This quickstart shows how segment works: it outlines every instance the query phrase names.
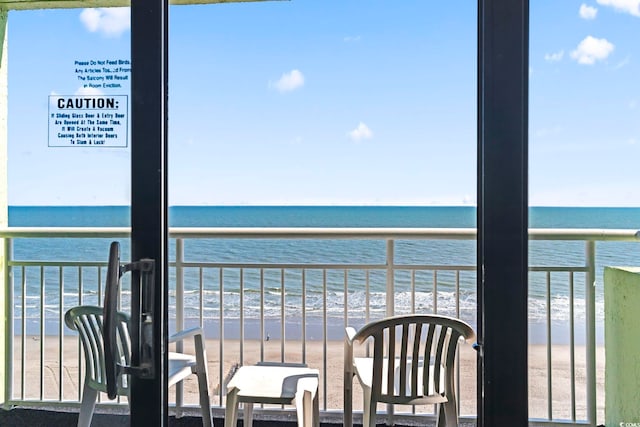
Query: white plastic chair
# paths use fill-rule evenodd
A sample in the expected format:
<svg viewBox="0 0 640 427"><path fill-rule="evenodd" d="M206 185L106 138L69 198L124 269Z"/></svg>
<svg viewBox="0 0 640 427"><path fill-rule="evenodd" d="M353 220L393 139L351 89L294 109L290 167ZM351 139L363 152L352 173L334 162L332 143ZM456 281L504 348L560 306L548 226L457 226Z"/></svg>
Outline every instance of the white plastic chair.
<svg viewBox="0 0 640 427"><path fill-rule="evenodd" d="M353 426L352 413L353 377L357 377L362 387L364 400L363 413L363 427L374 427L376 423L376 413L377 403L412 405L437 404L437 427L458 427L458 418L454 379L454 367L456 350L460 337L468 341L476 338L472 327L460 320L444 316L434 315L404 315L392 317L369 323L358 331L351 327L346 328L344 383L344 427ZM354 357L354 343L364 344L368 340L373 340L373 357Z"/></svg>
<svg viewBox="0 0 640 427"><path fill-rule="evenodd" d="M98 392L107 392L105 369L103 337L103 307L89 306L78 306L68 310L65 314L65 323L71 329L78 331L84 352L86 365L81 407L77 427L90 427ZM169 343L181 341L193 337L195 346L195 355L169 352L168 385L172 386L192 374L197 375L203 421L203 426L212 427L211 409L208 386L208 379L206 355L204 344L204 335L201 328L194 328L177 333L169 338ZM129 315L118 311L117 316L116 341L118 357L123 365L130 365ZM117 386L117 395L129 396L128 375L119 375Z"/></svg>

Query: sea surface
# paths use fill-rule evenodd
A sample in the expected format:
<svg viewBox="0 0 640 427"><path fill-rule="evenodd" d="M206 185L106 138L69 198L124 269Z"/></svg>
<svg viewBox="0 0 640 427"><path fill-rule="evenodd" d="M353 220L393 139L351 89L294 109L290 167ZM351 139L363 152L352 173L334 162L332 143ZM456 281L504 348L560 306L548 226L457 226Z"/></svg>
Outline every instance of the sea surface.
<svg viewBox="0 0 640 427"><path fill-rule="evenodd" d="M169 224L174 227L395 227L474 228L476 219L475 207L295 206L244 206L230 207L176 206L169 209ZM186 241L185 256L186 261L244 263L385 263L385 242L377 240L295 240L202 239ZM48 319L59 319L60 294L65 309L76 304L82 298L83 303L97 303L101 293L98 275L86 274L79 280L77 269L66 269L61 280L59 271L46 267L43 272L38 269L14 270L14 317L21 319L24 305L28 325L43 316ZM124 206L74 207L11 206L9 210L9 225L13 227L113 227L130 226L130 209ZM575 275L573 296L570 292L568 274L553 275L548 296L546 273L529 273L529 317L534 329L545 323L550 300L550 316L555 325L567 325L572 295L574 315L580 322L584 320L584 274ZM532 207L529 212L530 228L579 228L640 230L640 208ZM13 260L49 261L106 261L110 239L83 239L51 238L47 239L14 239ZM424 241L407 240L396 242L395 263L403 264L475 265L476 249L474 240L459 241L439 240ZM344 276L329 273L326 290L313 284L322 281L317 272L309 271L305 311L310 318L320 319L326 314L331 321L341 324L344 313ZM239 319L241 307L248 321L255 321L260 305L259 272L247 270L243 280L243 299L241 304L238 271L225 271L224 283L223 314L225 319ZM265 278L264 316L268 319L278 319L282 314L282 299L284 294L287 318L294 319L300 316L302 291L299 271L286 271L287 287L283 293L279 276L268 273ZM185 271L185 302L187 317L197 317L201 309L205 318L214 320L220 317L219 272L204 272L203 306L199 305L200 279L198 271ZM456 295L455 278L444 274L438 278L437 312L455 315L456 297L460 300L460 316L475 324L475 272L461 274L460 294ZM596 247L596 310L599 323L603 319L602 272L605 265L627 266L640 264L640 242L597 242ZM581 241L531 241L529 248L529 265L580 265L584 263L585 244ZM411 303L420 311L433 311L433 274L415 278L419 284L412 299L410 275L399 273L396 278L396 308L398 312L409 311ZM372 274L369 300L363 290L355 290L348 295L349 312L363 312L366 303L373 316L385 312L385 276ZM126 239L121 241L123 262L129 259L129 243ZM365 281L355 273L349 280L356 283ZM175 244L171 241L170 259L175 260ZM175 290L171 289L171 305L175 305ZM170 280L176 279L172 268ZM128 286L123 281L125 296Z"/></svg>

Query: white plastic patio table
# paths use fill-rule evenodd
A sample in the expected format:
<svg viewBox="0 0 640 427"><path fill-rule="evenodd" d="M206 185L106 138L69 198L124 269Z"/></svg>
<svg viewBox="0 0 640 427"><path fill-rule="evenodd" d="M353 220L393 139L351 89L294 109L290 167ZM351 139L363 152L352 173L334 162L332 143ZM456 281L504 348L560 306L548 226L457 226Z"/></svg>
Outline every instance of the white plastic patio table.
<svg viewBox="0 0 640 427"><path fill-rule="evenodd" d="M243 366L238 369L227 385L225 421L225 427L236 427L238 407L240 402L244 403L244 427L251 427L253 419L253 403L274 404L295 404L297 413L298 425L306 427L319 427L318 381L319 370L299 365L269 363L252 366Z"/></svg>

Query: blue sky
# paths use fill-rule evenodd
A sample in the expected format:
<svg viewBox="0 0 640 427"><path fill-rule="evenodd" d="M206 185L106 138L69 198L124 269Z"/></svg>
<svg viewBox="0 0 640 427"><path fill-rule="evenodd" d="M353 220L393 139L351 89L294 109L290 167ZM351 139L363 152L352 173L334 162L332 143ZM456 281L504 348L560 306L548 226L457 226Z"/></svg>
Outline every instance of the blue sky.
<svg viewBox="0 0 640 427"><path fill-rule="evenodd" d="M475 204L476 185L476 1L440 2L429 0L294 0L290 1L171 7L170 16L169 192L171 204L250 205L270 204L441 205ZM640 206L640 43L640 0L535 0L531 2L530 63L530 204L568 206ZM48 147L48 96L87 94L75 70L75 60L129 59L130 31L128 9L76 9L9 13L9 203L13 205L52 204L129 204L130 148ZM126 83L122 88L88 92L92 95L130 95Z"/></svg>

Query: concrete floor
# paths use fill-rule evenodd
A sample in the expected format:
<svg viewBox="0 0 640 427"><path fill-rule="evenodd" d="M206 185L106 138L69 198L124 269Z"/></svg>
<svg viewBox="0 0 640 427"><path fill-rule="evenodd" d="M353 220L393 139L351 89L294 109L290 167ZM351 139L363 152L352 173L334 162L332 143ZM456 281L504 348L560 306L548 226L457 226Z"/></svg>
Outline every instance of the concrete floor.
<svg viewBox="0 0 640 427"><path fill-rule="evenodd" d="M76 426L78 415L76 411L63 410L59 408L55 409L14 408L9 410L0 409L0 427L72 427ZM92 422L91 427L130 427L127 414L95 413ZM186 416L179 418L169 417L169 427L202 427L202 418L195 416ZM254 427L297 427L297 423L288 421L276 421L254 420ZM224 427L224 422L223 418L214 418L214 427ZM322 423L320 427L340 427L341 423ZM460 427L475 427L475 423L460 423ZM385 426L385 423L378 423L380 427ZM237 424L242 427L242 420Z"/></svg>
<svg viewBox="0 0 640 427"><path fill-rule="evenodd" d="M75 412L65 412L50 410L40 410L32 409L17 408L9 410L0 410L0 426L13 427L55 427L76 426L78 414ZM96 413L92 420L91 427L129 427L129 420L127 415ZM186 416L178 419L170 416L169 423L170 427L202 427L202 418ZM257 427L295 427L295 423L282 421L272 422L257 421L253 424ZM216 418L214 422L215 427L223 427L225 420Z"/></svg>

